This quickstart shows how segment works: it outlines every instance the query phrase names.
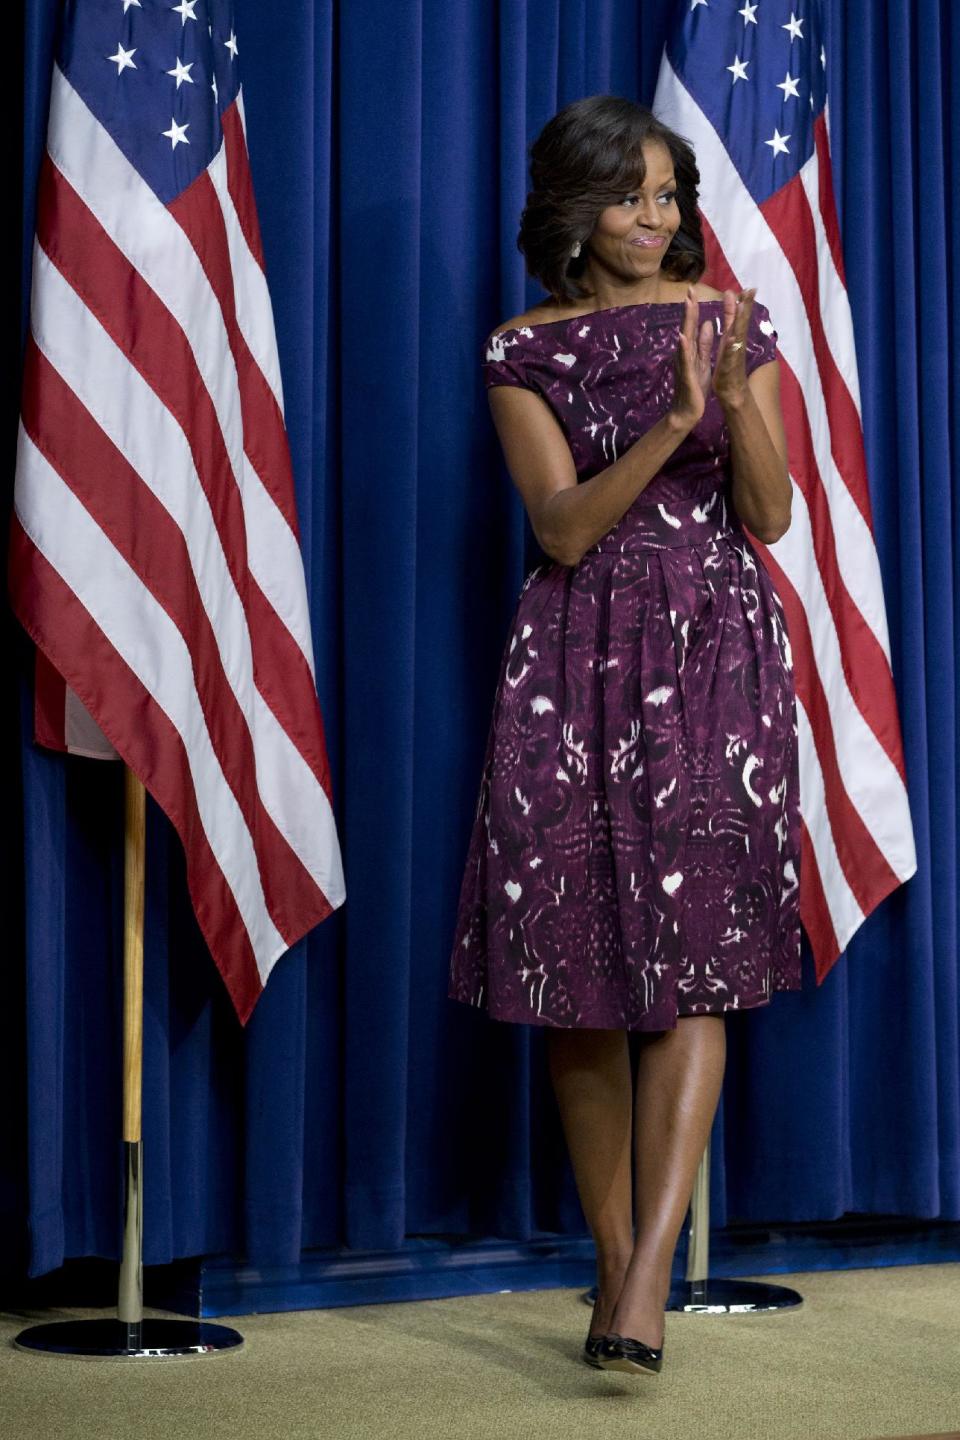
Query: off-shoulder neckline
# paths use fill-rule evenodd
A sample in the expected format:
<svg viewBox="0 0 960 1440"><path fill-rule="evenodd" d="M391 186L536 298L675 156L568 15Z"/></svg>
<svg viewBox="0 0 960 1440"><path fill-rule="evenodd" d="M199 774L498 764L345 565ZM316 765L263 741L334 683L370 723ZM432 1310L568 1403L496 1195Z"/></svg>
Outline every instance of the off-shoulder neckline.
<svg viewBox="0 0 960 1440"><path fill-rule="evenodd" d="M673 301L643 302L631 302L621 305L605 307L571 316L558 318L557 320L528 323L522 325L499 328L492 332L491 338L502 335L527 330L533 330L566 324L581 320L585 321L598 316L635 309L662 310L682 307L685 303L684 299ZM699 306L722 303L724 297L708 297L699 300Z"/></svg>

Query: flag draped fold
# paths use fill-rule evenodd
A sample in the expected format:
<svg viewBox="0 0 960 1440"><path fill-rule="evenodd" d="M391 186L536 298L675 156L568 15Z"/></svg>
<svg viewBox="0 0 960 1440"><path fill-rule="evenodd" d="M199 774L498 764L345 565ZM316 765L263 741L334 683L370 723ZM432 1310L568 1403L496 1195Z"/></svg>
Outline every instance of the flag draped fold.
<svg viewBox="0 0 960 1440"><path fill-rule="evenodd" d="M11 595L16 613L38 647L37 739L95 755L98 732L141 779L181 834L193 908L241 1021L247 1021L275 960L346 898L323 727L315 686L312 641L276 342L251 182L231 6L223 0L181 0L178 4L74 0L66 9L40 182L11 542Z"/></svg>

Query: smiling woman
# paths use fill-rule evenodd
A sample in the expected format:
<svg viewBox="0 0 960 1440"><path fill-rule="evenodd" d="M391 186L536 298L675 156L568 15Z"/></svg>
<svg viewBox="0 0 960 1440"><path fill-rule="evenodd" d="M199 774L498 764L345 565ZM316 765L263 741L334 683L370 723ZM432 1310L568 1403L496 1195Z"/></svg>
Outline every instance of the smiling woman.
<svg viewBox="0 0 960 1440"><path fill-rule="evenodd" d="M658 237L633 278L658 273L679 281L697 280L705 268L702 231L697 204L698 170L692 147L645 108L612 96L590 96L564 108L545 128L530 151L532 188L521 216L518 245L526 257L527 269L559 303L589 298L586 243L591 257L602 258L612 247L643 240L645 235Z"/></svg>
<svg viewBox="0 0 960 1440"><path fill-rule="evenodd" d="M718 1100L725 1062L724 1012L768 1004L774 990L800 989L798 749L792 664L783 606L742 524L773 540L789 525L790 492L777 387L776 334L763 304L700 284L704 255L697 205L698 170L691 148L643 107L612 96L594 96L561 110L535 142L519 245L550 298L494 330L484 348L484 378L505 458L547 559L526 577L504 651L454 936L448 994L500 1020L548 1027L550 1067L582 1204L596 1244L599 1293L583 1358L618 1369L659 1370L673 1251ZM632 1088L627 1031L642 1033L636 1092ZM636 1137L637 1197L631 1191L631 1129Z"/></svg>

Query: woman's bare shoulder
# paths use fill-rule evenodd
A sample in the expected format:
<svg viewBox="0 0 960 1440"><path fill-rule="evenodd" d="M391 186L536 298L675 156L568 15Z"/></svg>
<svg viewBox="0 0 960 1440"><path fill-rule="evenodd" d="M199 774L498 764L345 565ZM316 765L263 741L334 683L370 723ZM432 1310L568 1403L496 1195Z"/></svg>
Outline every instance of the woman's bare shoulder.
<svg viewBox="0 0 960 1440"><path fill-rule="evenodd" d="M539 324L576 317L578 313L590 313L586 312L569 311L565 313L555 305L542 303L532 307L523 313L512 317L495 326L487 340L491 339L501 333ZM696 282L693 287L697 300L707 300L722 299L724 292L701 282ZM686 292L686 284L677 287L675 299L682 299Z"/></svg>
<svg viewBox="0 0 960 1440"><path fill-rule="evenodd" d="M543 305L535 306L519 315L510 318L495 326L489 338L496 336L503 332L510 331L537 324L557 318L556 308L551 312L550 308Z"/></svg>

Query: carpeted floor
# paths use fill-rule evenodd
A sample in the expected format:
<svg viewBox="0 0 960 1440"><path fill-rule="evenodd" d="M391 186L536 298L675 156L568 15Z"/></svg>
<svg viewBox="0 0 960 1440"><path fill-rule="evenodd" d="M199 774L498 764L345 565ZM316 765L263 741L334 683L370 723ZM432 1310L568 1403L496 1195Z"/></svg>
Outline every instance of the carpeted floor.
<svg viewBox="0 0 960 1440"><path fill-rule="evenodd" d="M806 1303L796 1311L754 1316L667 1316L664 1371L639 1378L596 1372L577 1359L590 1316L578 1290L552 1290L258 1316L229 1321L245 1335L243 1349L210 1358L129 1363L62 1359L19 1353L8 1342L27 1323L79 1314L0 1315L0 1440L78 1440L110 1435L122 1440L221 1440L396 1440L459 1437L463 1440L561 1440L565 1437L746 1440L871 1440L875 1437L950 1435L960 1440L960 1265L919 1265L772 1277L801 1291Z"/></svg>

